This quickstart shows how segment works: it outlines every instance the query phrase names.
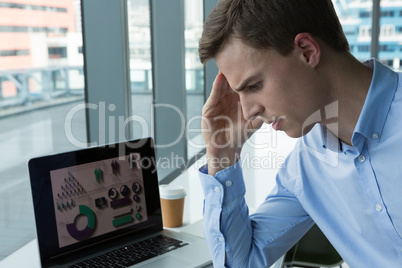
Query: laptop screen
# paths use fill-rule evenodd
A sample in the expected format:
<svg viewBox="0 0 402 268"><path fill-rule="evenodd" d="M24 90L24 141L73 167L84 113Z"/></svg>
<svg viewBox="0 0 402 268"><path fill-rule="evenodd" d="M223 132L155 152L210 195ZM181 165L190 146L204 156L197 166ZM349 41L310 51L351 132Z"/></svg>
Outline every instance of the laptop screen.
<svg viewBox="0 0 402 268"><path fill-rule="evenodd" d="M71 255L83 254L94 249L95 244L98 251L100 247L119 243L123 239L128 240L162 229L162 225L155 157L152 138L138 140L86 149L31 159L28 164L29 168L37 233L42 265L67 258Z"/></svg>

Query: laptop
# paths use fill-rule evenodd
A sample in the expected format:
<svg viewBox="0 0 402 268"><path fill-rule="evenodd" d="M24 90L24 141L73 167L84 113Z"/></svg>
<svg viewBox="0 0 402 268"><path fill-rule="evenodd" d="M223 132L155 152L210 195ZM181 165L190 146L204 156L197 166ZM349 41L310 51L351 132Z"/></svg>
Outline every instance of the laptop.
<svg viewBox="0 0 402 268"><path fill-rule="evenodd" d="M211 258L205 241L199 237L166 229L163 228L155 154L152 137L138 140L123 142L30 159L28 164L41 266L46 267L202 267L211 264Z"/></svg>

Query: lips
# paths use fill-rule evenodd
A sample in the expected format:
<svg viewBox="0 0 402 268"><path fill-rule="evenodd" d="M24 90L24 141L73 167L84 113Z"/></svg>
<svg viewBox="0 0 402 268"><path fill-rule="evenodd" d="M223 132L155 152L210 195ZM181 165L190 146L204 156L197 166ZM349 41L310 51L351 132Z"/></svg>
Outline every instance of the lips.
<svg viewBox="0 0 402 268"><path fill-rule="evenodd" d="M280 130L283 122L283 119L281 118L277 118L276 120L272 122L272 128L277 131Z"/></svg>
<svg viewBox="0 0 402 268"><path fill-rule="evenodd" d="M283 122L283 121L285 118L285 116L281 116L277 118L276 119L273 115L272 119L274 120L267 120L263 118L264 122L269 125L270 124L272 124L272 128L277 131L281 129Z"/></svg>

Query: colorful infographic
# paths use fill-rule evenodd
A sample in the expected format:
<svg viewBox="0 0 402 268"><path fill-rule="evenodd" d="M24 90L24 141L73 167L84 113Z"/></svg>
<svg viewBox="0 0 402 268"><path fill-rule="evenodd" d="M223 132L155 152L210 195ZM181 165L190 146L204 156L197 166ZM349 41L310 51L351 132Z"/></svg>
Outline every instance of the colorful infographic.
<svg viewBox="0 0 402 268"><path fill-rule="evenodd" d="M137 224L148 219L144 191L144 180L141 168L141 156L137 152L123 157L118 157L101 161L50 171L55 210L59 243L59 247L64 247L86 239L102 235L127 226Z"/></svg>

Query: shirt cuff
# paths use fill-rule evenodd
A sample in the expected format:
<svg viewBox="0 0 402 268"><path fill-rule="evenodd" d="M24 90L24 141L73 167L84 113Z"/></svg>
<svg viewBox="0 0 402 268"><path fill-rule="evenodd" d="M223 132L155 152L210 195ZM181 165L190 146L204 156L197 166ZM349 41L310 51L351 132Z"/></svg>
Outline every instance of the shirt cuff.
<svg viewBox="0 0 402 268"><path fill-rule="evenodd" d="M208 175L208 170L207 165L205 165L199 169L199 174L204 195L206 201L206 205L221 207L230 210L235 207L241 201L245 194L245 184L243 178L240 158L235 164L216 173L215 176Z"/></svg>

